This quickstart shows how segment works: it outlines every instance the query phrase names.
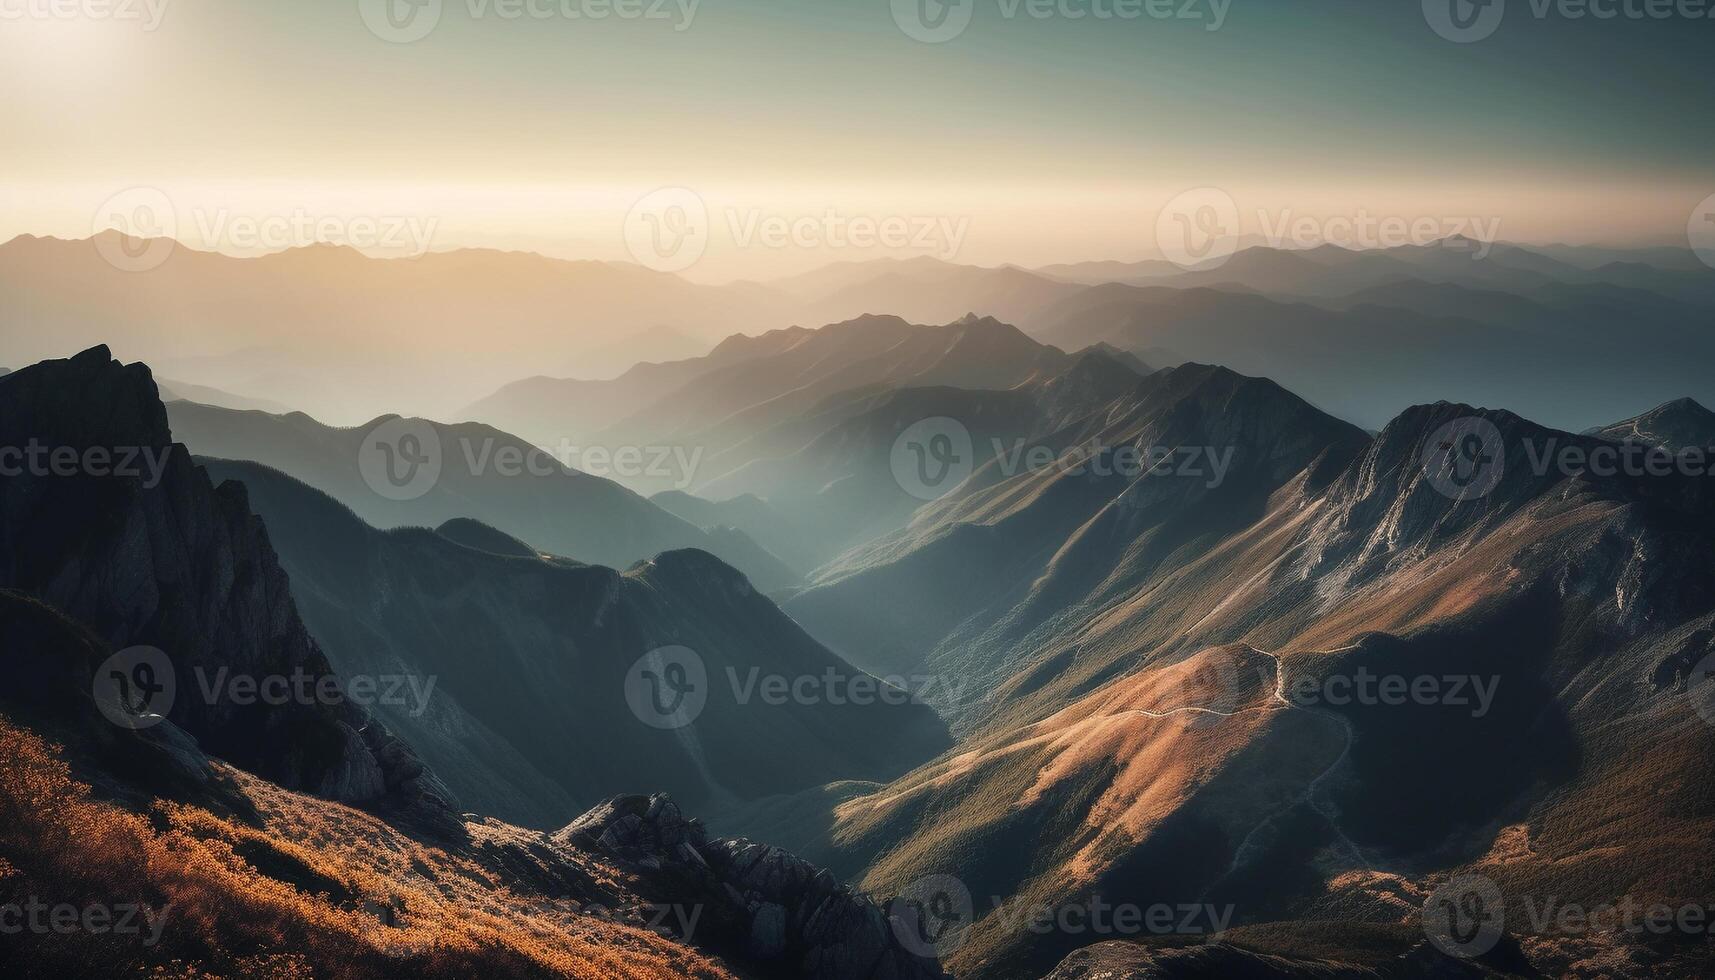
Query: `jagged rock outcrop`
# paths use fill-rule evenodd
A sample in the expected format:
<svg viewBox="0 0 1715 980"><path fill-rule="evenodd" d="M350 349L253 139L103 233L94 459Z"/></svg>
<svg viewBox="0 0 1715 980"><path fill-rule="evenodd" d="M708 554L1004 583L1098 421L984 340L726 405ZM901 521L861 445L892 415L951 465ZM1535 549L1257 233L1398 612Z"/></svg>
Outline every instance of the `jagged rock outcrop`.
<svg viewBox="0 0 1715 980"><path fill-rule="evenodd" d="M871 898L840 882L830 873L780 849L743 839L710 840L700 820L686 817L669 797L660 794L620 796L601 804L551 836L556 843L605 854L647 879L651 896L679 907L698 907L702 924L696 943L757 965L768 973L814 980L936 980L945 976L937 964L900 946L886 913Z"/></svg>
<svg viewBox="0 0 1715 980"><path fill-rule="evenodd" d="M292 696L277 704L242 685L271 678L303 679L294 690L311 690L334 671L298 616L285 574L241 484L215 486L182 445L174 445L158 390L146 365L120 365L103 346L64 360L43 362L10 375L0 393L0 446L9 450L7 477L0 481L0 586L35 598L85 627L112 651L137 646L157 647L168 657L173 698L167 718L197 740L204 750L285 786L348 802L402 807L442 827L452 827L444 791L406 746L349 699Z"/></svg>

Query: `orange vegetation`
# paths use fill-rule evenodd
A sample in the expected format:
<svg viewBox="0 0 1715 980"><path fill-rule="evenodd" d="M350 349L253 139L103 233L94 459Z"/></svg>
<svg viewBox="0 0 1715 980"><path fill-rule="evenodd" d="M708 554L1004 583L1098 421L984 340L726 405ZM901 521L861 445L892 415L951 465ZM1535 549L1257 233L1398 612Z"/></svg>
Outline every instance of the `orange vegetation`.
<svg viewBox="0 0 1715 980"><path fill-rule="evenodd" d="M137 811L99 800L63 759L61 749L0 716L0 901L13 904L29 897L76 906L142 904L163 920L158 943L146 944L136 935L23 934L6 937L11 950L0 953L0 972L8 975L239 978L353 980L387 977L713 978L729 976L713 962L662 936L620 922L570 897L548 897L481 861L475 848L454 853L420 843L368 814L285 790L226 767L219 767L262 816L258 826L197 806L156 801ZM573 868L616 907L626 902L612 872L591 862ZM515 828L471 825L477 841L505 845L507 836L535 838Z"/></svg>

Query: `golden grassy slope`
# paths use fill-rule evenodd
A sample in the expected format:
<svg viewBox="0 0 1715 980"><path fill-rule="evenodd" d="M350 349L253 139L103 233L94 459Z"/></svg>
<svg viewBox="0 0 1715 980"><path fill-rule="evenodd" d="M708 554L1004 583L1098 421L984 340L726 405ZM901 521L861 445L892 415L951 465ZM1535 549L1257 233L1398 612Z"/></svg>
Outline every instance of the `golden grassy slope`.
<svg viewBox="0 0 1715 980"><path fill-rule="evenodd" d="M29 897L75 905L141 903L167 915L158 945L146 946L138 936L22 933L0 947L0 971L13 976L76 976L365 980L384 977L465 978L473 976L656 980L730 977L716 962L604 910L641 906L618 874L590 860L571 870L587 877L587 894L552 897L477 857L479 848L457 853L422 844L367 813L279 788L221 764L215 767L262 816L258 825L196 805L159 801L138 812L101 799L74 776L59 747L0 716L0 902L23 902ZM470 825L476 843L506 844L509 836L534 837L503 825Z"/></svg>

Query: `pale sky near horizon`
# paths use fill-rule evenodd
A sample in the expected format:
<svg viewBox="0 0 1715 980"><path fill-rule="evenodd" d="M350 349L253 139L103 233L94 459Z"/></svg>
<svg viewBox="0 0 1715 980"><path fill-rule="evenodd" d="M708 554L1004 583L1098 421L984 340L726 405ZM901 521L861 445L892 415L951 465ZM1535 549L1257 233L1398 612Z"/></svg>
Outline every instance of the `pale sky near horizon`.
<svg viewBox="0 0 1715 980"><path fill-rule="evenodd" d="M1707 125L1715 19L1571 18L1556 0L1513 0L1490 37L1464 44L1437 35L1422 4L1324 0L1149 0L1175 17L1149 17L1143 0L977 0L945 9L933 0L616 0L624 14L591 19L612 0L445 0L366 25L367 0L0 0L0 82L13 97L0 104L0 241L22 233L83 237L103 226L102 210L165 200L178 239L239 254L328 238L376 252L478 246L527 249L567 258L633 260L626 234L676 232L636 207L658 188L685 188L705 214L706 250L680 272L693 279L767 278L845 259L926 254L985 266L1153 257L1157 215L1181 191L1215 186L1235 202L1245 234L1265 234L1290 219L1379 219L1473 226L1517 242L1684 243L1692 212L1715 191L1715 128ZM913 39L938 13L970 24L944 44ZM864 227L894 233L896 248L854 246ZM429 24L425 37L396 44L377 35ZM1642 0L1595 0L1597 7L1643 10Z"/></svg>

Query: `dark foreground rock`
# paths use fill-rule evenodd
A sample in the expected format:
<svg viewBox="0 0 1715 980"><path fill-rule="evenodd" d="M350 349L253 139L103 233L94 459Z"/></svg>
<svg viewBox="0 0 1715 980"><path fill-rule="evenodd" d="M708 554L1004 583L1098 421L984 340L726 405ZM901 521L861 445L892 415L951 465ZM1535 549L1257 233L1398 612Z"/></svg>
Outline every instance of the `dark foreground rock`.
<svg viewBox="0 0 1715 980"><path fill-rule="evenodd" d="M286 681L299 690L318 691L324 678L339 683L328 660L299 617L288 580L261 520L253 514L241 484L215 486L182 445L174 443L156 385L147 366L118 364L103 346L64 360L46 361L9 375L0 391L0 451L8 464L0 486L0 586L50 607L94 635L103 654L141 647L156 648L166 658L160 669L134 678L161 699L162 715L205 751L278 784L339 801L376 807L435 830L453 832L460 828L444 787L382 723L346 698L294 697L282 704L246 694L244 685ZM75 684L88 693L110 670L98 660L82 664Z"/></svg>
<svg viewBox="0 0 1715 980"><path fill-rule="evenodd" d="M842 883L831 874L780 849L742 839L709 839L701 820L686 818L671 798L660 794L623 796L605 802L551 836L556 843L604 854L645 879L652 893L676 914L661 916L661 927L689 929L688 942L755 967L765 975L823 980L938 980L946 976L935 961L917 956L900 945L885 911L872 899Z"/></svg>

